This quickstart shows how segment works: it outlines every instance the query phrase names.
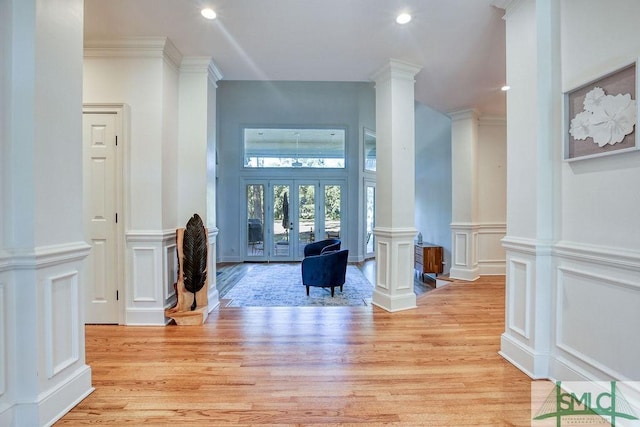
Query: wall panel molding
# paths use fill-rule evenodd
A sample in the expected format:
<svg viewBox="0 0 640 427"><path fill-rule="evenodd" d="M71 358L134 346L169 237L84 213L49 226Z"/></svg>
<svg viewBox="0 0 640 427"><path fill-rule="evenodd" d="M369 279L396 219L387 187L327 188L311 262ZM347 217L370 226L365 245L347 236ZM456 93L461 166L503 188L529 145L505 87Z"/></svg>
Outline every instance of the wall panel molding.
<svg viewBox="0 0 640 427"><path fill-rule="evenodd" d="M603 375L620 380L630 380L636 378L640 373L633 351L622 353L615 351L625 343L637 343L635 328L626 327L632 324L640 324L640 315L637 308L640 304L640 283L611 275L604 275L590 269L562 266L557 269L555 344L558 349L565 353L565 361L576 370L589 370L592 376L598 377ZM628 319L636 318L628 325L620 325L615 321L621 317ZM635 345L636 350L640 352L640 344L628 344Z"/></svg>
<svg viewBox="0 0 640 427"><path fill-rule="evenodd" d="M532 283L532 263L527 260L515 258L510 258L509 262L507 299L509 303L507 307L507 327L514 332L526 340L530 340L530 314ZM523 318L520 322L516 317L516 312L521 313Z"/></svg>
<svg viewBox="0 0 640 427"><path fill-rule="evenodd" d="M133 271L132 296L132 302L158 302L158 293L156 288L160 282L158 279L159 264L157 251L156 247L136 246L132 248Z"/></svg>
<svg viewBox="0 0 640 427"><path fill-rule="evenodd" d="M570 260L579 261L591 264L595 264L609 268L613 267L632 270L640 272L640 251L634 251L601 246L581 244L573 242L562 241L554 245L553 250L556 255L565 259Z"/></svg>
<svg viewBox="0 0 640 427"><path fill-rule="evenodd" d="M125 293L126 297L125 316L124 323L128 325L165 325L168 321L164 316L164 310L171 305L172 300L176 300L173 284L177 278L176 229L165 229L163 230L131 230L126 233L127 252Z"/></svg>
<svg viewBox="0 0 640 427"><path fill-rule="evenodd" d="M45 344L45 352L47 371L47 377L50 379L65 369L79 361L79 345L80 341L79 332L81 328L79 321L79 315L80 309L78 299L78 271L71 271L66 273L46 278L44 282L44 300L45 320L44 324Z"/></svg>

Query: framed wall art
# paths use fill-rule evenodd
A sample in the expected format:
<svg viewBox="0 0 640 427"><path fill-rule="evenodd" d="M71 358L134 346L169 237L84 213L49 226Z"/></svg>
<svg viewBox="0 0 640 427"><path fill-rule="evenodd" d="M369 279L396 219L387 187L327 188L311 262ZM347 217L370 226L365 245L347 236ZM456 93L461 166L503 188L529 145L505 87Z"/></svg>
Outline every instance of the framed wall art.
<svg viewBox="0 0 640 427"><path fill-rule="evenodd" d="M570 161L620 153L638 149L637 133L638 125L638 78L637 61L623 67L569 91L564 94L564 159Z"/></svg>

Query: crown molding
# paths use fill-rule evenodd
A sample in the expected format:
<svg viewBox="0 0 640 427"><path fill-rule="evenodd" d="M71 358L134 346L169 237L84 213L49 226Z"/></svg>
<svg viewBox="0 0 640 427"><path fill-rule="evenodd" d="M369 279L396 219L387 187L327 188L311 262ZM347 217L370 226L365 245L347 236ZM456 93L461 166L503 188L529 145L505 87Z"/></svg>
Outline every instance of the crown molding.
<svg viewBox="0 0 640 427"><path fill-rule="evenodd" d="M479 119L479 125L490 126L506 126L507 120L505 116L497 115L482 115Z"/></svg>
<svg viewBox="0 0 640 427"><path fill-rule="evenodd" d="M173 43L166 37L132 37L130 38L99 40L86 40L84 43L84 57L129 57L142 58L146 57L159 58L163 58L168 61L178 69L182 60L182 55Z"/></svg>

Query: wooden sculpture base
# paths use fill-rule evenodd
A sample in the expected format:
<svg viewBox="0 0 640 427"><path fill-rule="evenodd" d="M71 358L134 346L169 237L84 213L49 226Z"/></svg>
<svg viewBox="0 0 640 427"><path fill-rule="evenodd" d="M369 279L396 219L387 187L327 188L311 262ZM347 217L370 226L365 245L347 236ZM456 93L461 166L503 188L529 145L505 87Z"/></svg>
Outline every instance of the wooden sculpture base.
<svg viewBox="0 0 640 427"><path fill-rule="evenodd" d="M177 311L173 309L169 309L165 310L165 317L172 318L178 326L202 325L205 322L208 316L208 306L195 308L197 309L193 311Z"/></svg>
<svg viewBox="0 0 640 427"><path fill-rule="evenodd" d="M182 268L184 256L183 249L184 228L176 229L176 240L177 254L179 262L178 280L175 286L177 302L175 307L165 310L165 317L171 318L175 321L177 325L200 325L204 323L208 316L208 298L209 280L208 275L201 290L196 293L196 298L197 304L196 310L191 310L194 298L193 293L187 291L184 285L184 278Z"/></svg>

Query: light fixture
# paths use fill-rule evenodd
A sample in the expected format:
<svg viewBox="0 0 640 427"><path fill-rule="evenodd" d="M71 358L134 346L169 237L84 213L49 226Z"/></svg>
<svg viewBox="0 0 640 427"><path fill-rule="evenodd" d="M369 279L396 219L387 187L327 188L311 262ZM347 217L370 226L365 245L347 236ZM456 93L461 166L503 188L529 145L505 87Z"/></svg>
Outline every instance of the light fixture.
<svg viewBox="0 0 640 427"><path fill-rule="evenodd" d="M510 86L509 85L505 85L501 87L501 90L506 92L506 91L510 90Z"/></svg>
<svg viewBox="0 0 640 427"><path fill-rule="evenodd" d="M209 8L205 8L201 10L201 15L205 18L211 20L215 19L217 16L216 12L213 9Z"/></svg>
<svg viewBox="0 0 640 427"><path fill-rule="evenodd" d="M412 18L410 14L406 13L402 13L397 16L396 21L399 24L406 24L411 21Z"/></svg>

